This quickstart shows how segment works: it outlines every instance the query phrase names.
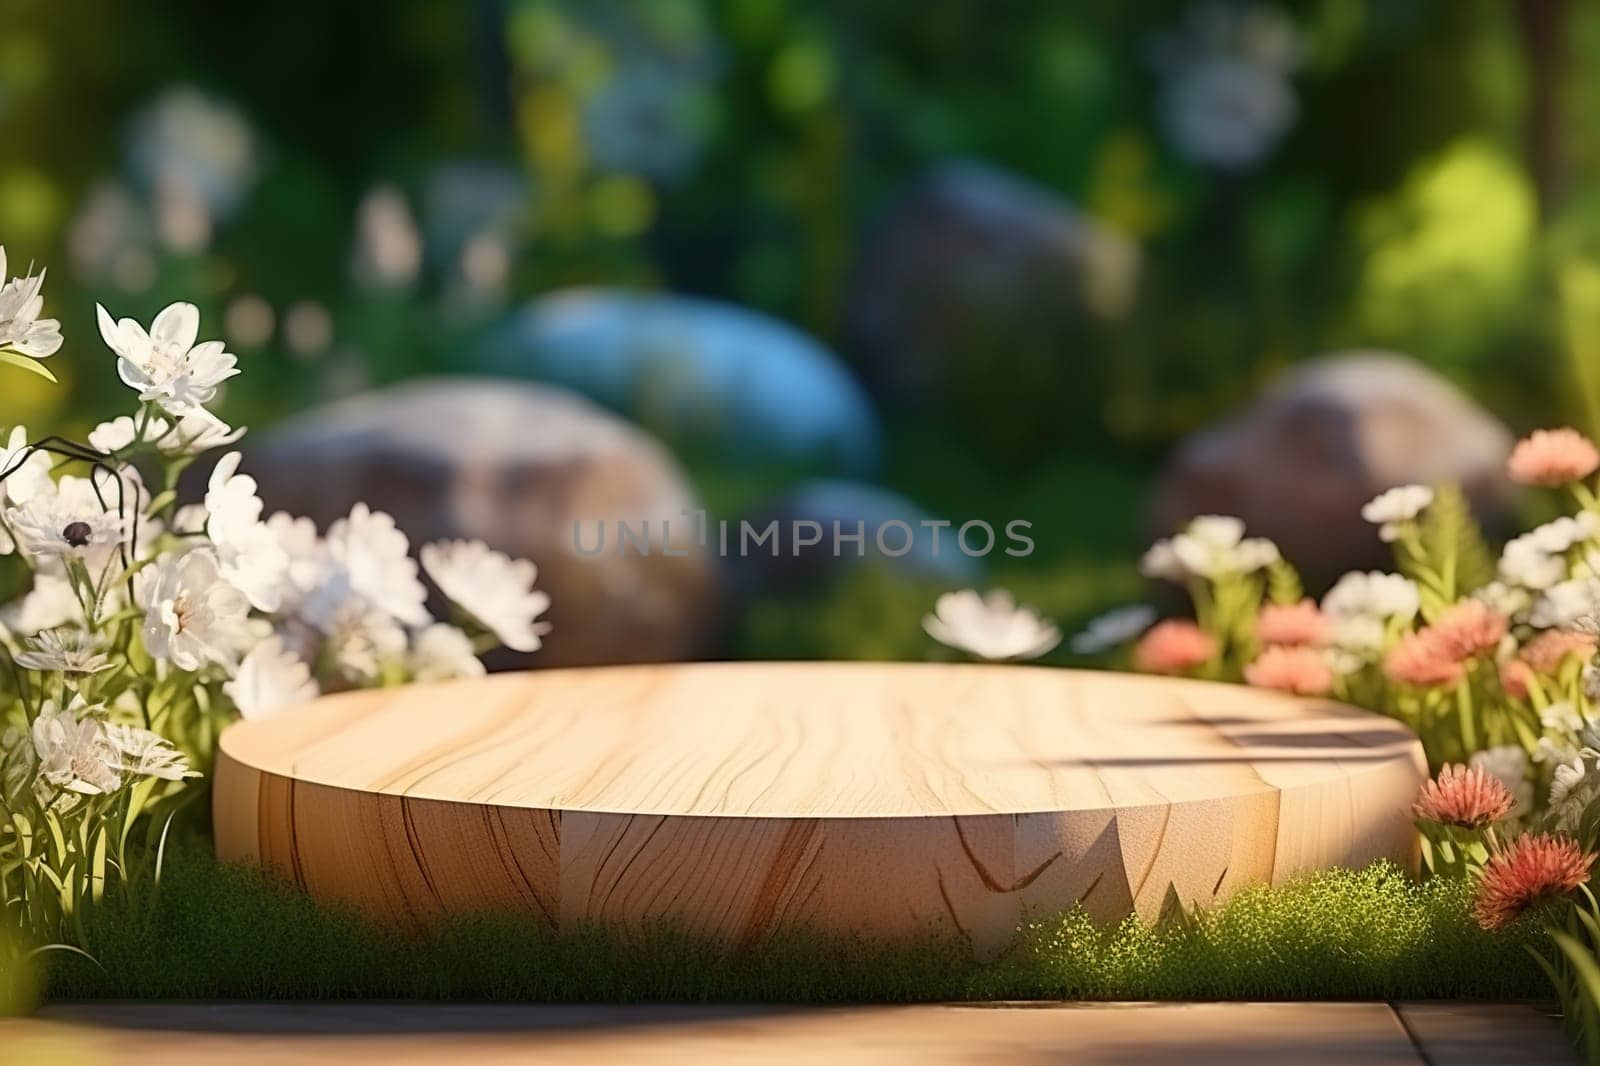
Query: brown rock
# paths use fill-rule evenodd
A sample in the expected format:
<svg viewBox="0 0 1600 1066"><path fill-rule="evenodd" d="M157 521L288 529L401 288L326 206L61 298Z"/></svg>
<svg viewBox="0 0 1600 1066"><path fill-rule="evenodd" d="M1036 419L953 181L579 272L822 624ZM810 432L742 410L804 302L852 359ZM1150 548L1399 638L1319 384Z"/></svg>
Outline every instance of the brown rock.
<svg viewBox="0 0 1600 1066"><path fill-rule="evenodd" d="M1505 426L1443 378L1408 357L1389 352L1357 351L1333 354L1298 367L1241 414L1182 442L1160 479L1151 506L1153 532L1164 535L1202 512L1233 514L1244 518L1251 533L1275 539L1287 557L1314 579L1329 579L1349 568L1388 565L1391 553L1360 514L1361 506L1380 491L1400 484L1457 482L1466 490L1480 518L1493 528L1507 523L1511 488L1503 469L1513 438Z"/></svg>
<svg viewBox="0 0 1600 1066"><path fill-rule="evenodd" d="M249 447L244 468L256 477L268 508L312 517L323 530L359 500L391 513L415 546L439 538L481 538L494 548L535 561L539 586L551 594L553 631L528 665L556 666L678 660L706 653L720 626L721 600L714 561L692 541L690 522L681 514L699 507L671 455L639 429L562 389L499 380L438 378L416 382L345 400L300 416ZM636 530L648 519L653 545L649 555L617 552L615 524L623 520ZM605 552L584 556L574 548L574 523L581 519L585 546L593 549L599 521L608 525ZM673 548L688 554L668 556L659 551L661 523L671 520Z"/></svg>

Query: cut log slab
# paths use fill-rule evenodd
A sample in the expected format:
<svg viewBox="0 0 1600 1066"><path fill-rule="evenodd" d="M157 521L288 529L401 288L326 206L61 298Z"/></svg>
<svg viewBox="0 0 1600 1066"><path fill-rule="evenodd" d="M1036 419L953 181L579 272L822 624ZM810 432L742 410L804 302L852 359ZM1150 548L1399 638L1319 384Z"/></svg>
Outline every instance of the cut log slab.
<svg viewBox="0 0 1600 1066"><path fill-rule="evenodd" d="M1303 872L1388 858L1414 869L1418 847L1408 808L1427 772L1419 743L1401 724L1336 703L1222 684L1032 667L922 664L744 663L554 670L333 696L265 720L237 723L221 736L213 792L218 856L278 868L315 897L350 902L381 918L416 927L450 912L513 907L557 931L597 921L635 930L663 919L741 948L797 928L889 939L955 932L986 955L1009 943L1021 923L1079 906L1103 921L1216 902L1247 884L1278 884Z"/></svg>

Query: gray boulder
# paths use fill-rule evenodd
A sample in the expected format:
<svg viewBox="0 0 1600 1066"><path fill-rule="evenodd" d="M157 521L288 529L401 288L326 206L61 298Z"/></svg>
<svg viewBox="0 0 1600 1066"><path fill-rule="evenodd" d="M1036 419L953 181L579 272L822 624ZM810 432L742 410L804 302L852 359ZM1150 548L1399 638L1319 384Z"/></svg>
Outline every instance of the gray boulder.
<svg viewBox="0 0 1600 1066"><path fill-rule="evenodd" d="M1512 491L1503 469L1514 438L1505 426L1446 380L1409 357L1375 350L1336 353L1298 366L1239 415L1190 437L1177 448L1160 479L1150 507L1152 531L1164 535L1199 513L1240 515L1252 533L1273 538L1290 559L1315 578L1330 578L1347 569L1387 564L1391 553L1360 514L1361 506L1382 490L1401 484L1453 482L1463 485L1479 516L1493 529L1507 525Z"/></svg>
<svg viewBox="0 0 1600 1066"><path fill-rule="evenodd" d="M722 604L715 562L692 536L693 524L682 515L699 507L674 460L650 437L624 421L563 390L506 380L431 378L356 397L306 413L252 443L244 468L257 478L266 507L312 517L323 530L359 500L391 513L415 545L438 538L481 538L495 548L536 562L539 585L551 595L553 631L527 664L545 666L678 660L707 653L721 628ZM649 554L618 550L617 522L639 531L647 520L652 540ZM593 550L603 522L607 536L604 550L590 555L578 550L574 525L581 520L584 548ZM671 522L673 555L660 551L662 522Z"/></svg>
<svg viewBox="0 0 1600 1066"><path fill-rule="evenodd" d="M1098 430L1109 353L1107 328L1126 318L1135 301L1140 261L1138 245L1079 211L1045 187L977 162L956 162L937 167L890 210L868 240L847 300L846 340L871 388L884 402L904 407L934 406L969 429L986 430L1000 450L1019 452L1038 447L1065 429Z"/></svg>

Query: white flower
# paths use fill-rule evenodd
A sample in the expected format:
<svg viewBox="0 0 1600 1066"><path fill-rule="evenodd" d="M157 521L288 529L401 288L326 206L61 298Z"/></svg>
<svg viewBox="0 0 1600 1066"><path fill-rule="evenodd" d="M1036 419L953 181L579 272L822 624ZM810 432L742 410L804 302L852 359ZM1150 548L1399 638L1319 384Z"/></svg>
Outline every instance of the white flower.
<svg viewBox="0 0 1600 1066"><path fill-rule="evenodd" d="M167 554L154 563L146 594L147 604L143 633L146 648L155 659L168 660L181 669L195 672L211 662L233 671L238 661L238 649L247 637L249 604L244 594L221 578L217 556L208 549L197 549L181 554Z"/></svg>
<svg viewBox="0 0 1600 1066"><path fill-rule="evenodd" d="M1498 564L1499 577L1510 584L1534 590L1546 589L1564 579L1568 572L1567 561L1559 554L1552 554L1544 548L1533 534L1526 534L1507 542Z"/></svg>
<svg viewBox="0 0 1600 1066"><path fill-rule="evenodd" d="M323 626L334 667L345 677L362 685L382 680L390 667L403 664L407 646L406 634L392 617L380 610L366 608L359 599L350 599L340 613L324 621Z"/></svg>
<svg viewBox="0 0 1600 1066"><path fill-rule="evenodd" d="M934 613L923 617L924 630L937 641L987 660L1030 659L1045 654L1059 643L1061 635L1058 629L1030 609L1017 606L1008 591L997 589L981 597L975 590L968 589L941 595L936 602Z"/></svg>
<svg viewBox="0 0 1600 1066"><path fill-rule="evenodd" d="M40 632L28 641L24 649L14 655L17 664L31 670L48 671L70 674L91 674L101 672L113 666L102 642L91 634L79 629L53 628Z"/></svg>
<svg viewBox="0 0 1600 1066"><path fill-rule="evenodd" d="M1540 711L1540 720L1544 729L1551 732L1570 734L1579 732L1585 724L1585 720L1573 703L1566 701L1558 701L1550 704Z"/></svg>
<svg viewBox="0 0 1600 1066"><path fill-rule="evenodd" d="M1352 571L1342 576L1322 599L1322 609L1337 618L1362 615L1380 619L1396 618L1405 621L1415 616L1420 606L1420 595L1416 584L1400 575L1377 572Z"/></svg>
<svg viewBox="0 0 1600 1066"><path fill-rule="evenodd" d="M1140 635L1155 621L1157 614L1154 608L1142 603L1115 608L1096 617L1087 624L1084 630L1072 638L1071 649L1078 654L1094 654L1118 646Z"/></svg>
<svg viewBox="0 0 1600 1066"><path fill-rule="evenodd" d="M1386 639L1386 628L1383 619L1375 615L1361 614L1338 615L1333 615L1334 631L1333 644L1340 649L1364 659L1372 658L1383 650Z"/></svg>
<svg viewBox="0 0 1600 1066"><path fill-rule="evenodd" d="M1579 754L1578 747L1562 738L1553 738L1546 736L1538 740L1532 757L1534 762L1542 764L1558 764L1570 761Z"/></svg>
<svg viewBox="0 0 1600 1066"><path fill-rule="evenodd" d="M199 772L190 768L184 756L165 737L146 729L127 725L111 724L105 727L107 737L118 756L118 766L123 772L137 776L158 778L171 781L200 776Z"/></svg>
<svg viewBox="0 0 1600 1066"><path fill-rule="evenodd" d="M1506 745L1478 751L1470 757L1469 763L1501 781L1516 799L1516 805L1511 812L1513 816L1529 809L1533 801L1533 787L1527 776L1529 762L1526 752L1518 745Z"/></svg>
<svg viewBox="0 0 1600 1066"><path fill-rule="evenodd" d="M1172 540L1162 539L1157 541L1145 552L1140 561L1139 567L1141 574L1150 578L1181 582L1189 575L1174 551Z"/></svg>
<svg viewBox="0 0 1600 1066"><path fill-rule="evenodd" d="M276 512L264 523L289 561L279 590L280 612L297 614L305 602L321 585L330 565L326 548L310 518L295 517L283 512Z"/></svg>
<svg viewBox="0 0 1600 1066"><path fill-rule="evenodd" d="M57 320L39 318L43 306L42 289L46 273L42 271L36 276L29 275L12 279L0 288L0 348L8 349L36 359L49 357L59 350L63 341ZM0 246L0 279L7 274L4 248Z"/></svg>
<svg viewBox="0 0 1600 1066"><path fill-rule="evenodd" d="M1412 523L1434 500L1434 490L1422 485L1407 485L1389 489L1364 505L1361 512L1363 519L1380 526L1380 538L1386 542L1390 542L1398 538L1408 524Z"/></svg>
<svg viewBox="0 0 1600 1066"><path fill-rule="evenodd" d="M38 761L38 778L55 789L86 795L107 794L121 786L121 758L103 723L77 701L71 706L59 708L48 702L33 723L31 734Z"/></svg>
<svg viewBox="0 0 1600 1066"><path fill-rule="evenodd" d="M0 512L8 507L25 504L39 495L53 490L53 482L50 476L51 460L48 453L37 450L31 451L25 427L17 426L11 430L8 442L0 450ZM16 545L6 525L0 522L0 555L9 554L15 550Z"/></svg>
<svg viewBox="0 0 1600 1066"><path fill-rule="evenodd" d="M327 571L305 605L308 617L325 632L331 632L336 620L347 621L351 614L365 613L362 607L351 608L346 601L353 597L405 625L420 626L430 621L424 605L427 593L418 576L417 563L408 556L409 542L390 516L356 503L348 517L332 524L325 541Z"/></svg>
<svg viewBox="0 0 1600 1066"><path fill-rule="evenodd" d="M1590 577L1563 581L1548 587L1534 604L1529 615L1529 622L1537 628L1581 628L1585 621L1600 611L1600 579Z"/></svg>
<svg viewBox="0 0 1600 1066"><path fill-rule="evenodd" d="M290 560L274 533L259 519L264 506L256 494L257 484L252 477L236 473L242 455L231 451L216 464L209 479L204 504L207 512L206 531L216 551L222 577L245 594L256 608L269 612L278 610Z"/></svg>
<svg viewBox="0 0 1600 1066"><path fill-rule="evenodd" d="M190 303L174 303L161 312L154 321L149 332L132 319L113 320L104 308L97 305L99 327L104 341L118 356L118 372L125 384L139 392L141 400L156 403L171 415L180 417L191 414L210 417L203 407L213 400L221 383L238 373L235 356L227 352L221 340L195 344L199 326L199 310Z"/></svg>
<svg viewBox="0 0 1600 1066"><path fill-rule="evenodd" d="M550 624L535 621L551 605L549 595L533 587L538 572L534 564L526 560L513 560L504 554L490 549L483 541L444 541L426 545L420 553L425 570L447 598L516 652L537 651Z"/></svg>
<svg viewBox="0 0 1600 1066"><path fill-rule="evenodd" d="M139 440L150 441L166 432L171 424L160 416L151 417L143 428L142 438L140 432L140 419L133 416L123 415L101 423L88 435L88 443L99 452L109 455L129 447Z"/></svg>
<svg viewBox="0 0 1600 1066"><path fill-rule="evenodd" d="M435 623L422 630L415 638L408 657L408 667L413 679L419 682L441 681L454 678L483 676L485 668L475 653L470 638L457 627L442 623Z"/></svg>
<svg viewBox="0 0 1600 1066"><path fill-rule="evenodd" d="M24 506L11 508L5 515L18 544L25 553L35 558L80 559L94 572L102 569L127 539L131 523L128 516L137 511L137 497L119 499L115 489L98 494L88 479L64 476L52 489L35 495Z"/></svg>
<svg viewBox="0 0 1600 1066"><path fill-rule="evenodd" d="M1178 580L1193 576L1214 580L1224 575L1250 573L1276 562L1280 557L1276 545L1264 538L1244 538L1244 521L1232 516L1202 515L1193 519L1183 532L1168 540L1158 541L1143 557L1141 568L1146 575Z"/></svg>
<svg viewBox="0 0 1600 1066"><path fill-rule="evenodd" d="M285 648L282 638L275 635L260 642L244 657L234 678L222 687L245 719L265 718L281 710L306 703L318 696L320 691L305 662Z"/></svg>
<svg viewBox="0 0 1600 1066"><path fill-rule="evenodd" d="M1537 527L1517 540L1527 539L1544 551L1553 554L1561 554L1581 543L1594 539L1600 532L1600 516L1588 511L1583 511L1574 516L1563 516Z"/></svg>
<svg viewBox="0 0 1600 1066"><path fill-rule="evenodd" d="M1484 585L1472 594L1472 598L1490 607L1500 614L1510 617L1519 615L1531 606L1532 598L1526 589L1506 584L1497 580Z"/></svg>
<svg viewBox="0 0 1600 1066"><path fill-rule="evenodd" d="M1585 764L1581 758L1575 758L1571 762L1558 765L1553 772L1549 798L1550 806L1554 808L1563 806L1575 788L1582 783L1585 773Z"/></svg>
<svg viewBox="0 0 1600 1066"><path fill-rule="evenodd" d="M180 418L174 428L153 437L156 447L165 454L175 456L192 456L233 444L240 440L247 431L245 427L234 428L208 412L204 413L191 413Z"/></svg>

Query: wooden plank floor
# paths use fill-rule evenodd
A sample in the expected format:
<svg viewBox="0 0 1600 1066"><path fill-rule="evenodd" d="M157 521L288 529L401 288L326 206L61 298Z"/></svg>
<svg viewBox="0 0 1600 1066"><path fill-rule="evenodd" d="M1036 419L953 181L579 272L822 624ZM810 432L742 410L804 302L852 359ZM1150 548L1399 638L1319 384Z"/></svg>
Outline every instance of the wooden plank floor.
<svg viewBox="0 0 1600 1066"><path fill-rule="evenodd" d="M631 927L670 918L702 935L742 946L793 927L878 937L925 936L931 928L968 938L981 955L1006 945L1025 916L1083 907L1097 919L1156 918L1170 905L1209 906L1246 884L1277 883L1311 869L1364 866L1382 856L1413 865L1418 841L1408 808L1426 771L1419 743L1400 723L1325 700L1187 680L1016 666L855 663L722 663L559 670L337 695L275 717L236 724L221 737L213 795L218 855L278 867L314 895L351 902L386 920L413 924L480 907L523 910L554 928L595 921Z"/></svg>
<svg viewBox="0 0 1600 1066"><path fill-rule="evenodd" d="M974 1063L1176 1066L1399 1064L1437 1066L1559 1066L1577 1061L1555 1021L1531 1007L1517 1005L1341 1003L1070 1004L1052 1003L833 1008L645 1005L605 1006L350 1004L188 1004L101 1003L52 1005L33 1018L0 1020L0 1059L7 1063L137 1066L232 1066L332 1062L347 1066L401 1066L468 1062L481 1066L537 1061L542 1064L617 1062L909 1063L921 1066Z"/></svg>

